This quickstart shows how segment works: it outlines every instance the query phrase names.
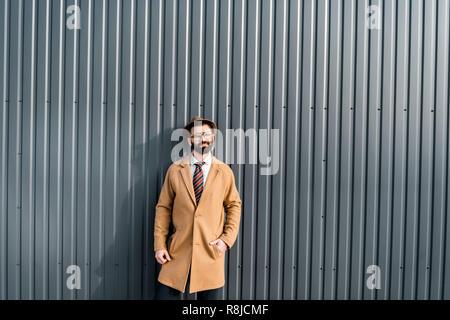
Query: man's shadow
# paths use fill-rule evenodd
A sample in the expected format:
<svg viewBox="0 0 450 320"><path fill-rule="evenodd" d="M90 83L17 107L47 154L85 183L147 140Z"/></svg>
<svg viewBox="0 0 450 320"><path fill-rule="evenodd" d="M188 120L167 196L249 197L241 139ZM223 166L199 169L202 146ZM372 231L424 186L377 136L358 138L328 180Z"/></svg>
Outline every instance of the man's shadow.
<svg viewBox="0 0 450 320"><path fill-rule="evenodd" d="M166 129L162 134L150 139L148 143L141 144L134 147L131 163L132 169L132 187L127 191L122 203L117 217L116 230L112 239L109 243L105 242L106 252L97 268L93 270L91 281L92 285L91 299L154 299L158 275L161 267L154 257L154 240L153 235L154 227L155 209L168 167L172 164L171 155L172 149L179 141L171 141L172 129ZM196 300L196 294L190 294L186 292L180 295L180 300ZM112 195L105 198L113 199ZM120 180L125 185L127 181ZM173 230L169 230L169 237ZM128 175L120 175L125 178Z"/></svg>

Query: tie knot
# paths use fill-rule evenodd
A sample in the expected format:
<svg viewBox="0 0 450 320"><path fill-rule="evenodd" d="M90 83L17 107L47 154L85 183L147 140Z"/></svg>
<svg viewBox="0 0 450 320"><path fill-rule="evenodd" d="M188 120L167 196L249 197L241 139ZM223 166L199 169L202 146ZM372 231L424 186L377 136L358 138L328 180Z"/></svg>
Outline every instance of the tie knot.
<svg viewBox="0 0 450 320"><path fill-rule="evenodd" d="M196 166L200 168L206 163L203 161L195 163Z"/></svg>

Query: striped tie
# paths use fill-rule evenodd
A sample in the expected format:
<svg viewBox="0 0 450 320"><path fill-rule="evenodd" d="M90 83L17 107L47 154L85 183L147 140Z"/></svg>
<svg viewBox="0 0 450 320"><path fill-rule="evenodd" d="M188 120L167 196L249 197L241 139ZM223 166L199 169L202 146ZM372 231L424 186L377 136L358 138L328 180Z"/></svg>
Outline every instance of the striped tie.
<svg viewBox="0 0 450 320"><path fill-rule="evenodd" d="M206 163L203 161L195 163L196 168L194 173L193 182L194 190L197 204L199 203L200 199L203 189L203 170L200 168Z"/></svg>

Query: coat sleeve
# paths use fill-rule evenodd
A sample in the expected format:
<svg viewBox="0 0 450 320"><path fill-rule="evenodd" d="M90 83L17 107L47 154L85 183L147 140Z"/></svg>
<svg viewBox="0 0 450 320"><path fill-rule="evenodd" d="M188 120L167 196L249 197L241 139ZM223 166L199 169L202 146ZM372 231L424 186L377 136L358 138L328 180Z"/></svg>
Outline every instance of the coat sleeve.
<svg viewBox="0 0 450 320"><path fill-rule="evenodd" d="M160 194L159 200L156 206L155 214L154 229L154 251L160 250L164 249L167 250L166 243L166 239L169 231L169 227L171 222L172 216L172 209L175 193L171 183L171 166L168 170L166 174L165 180Z"/></svg>
<svg viewBox="0 0 450 320"><path fill-rule="evenodd" d="M224 199L223 203L226 214L226 220L223 233L219 237L228 247L229 250L233 245L237 237L239 230L240 219L241 213L241 200L239 194L235 185L235 181L233 171L229 168L230 175L229 184Z"/></svg>

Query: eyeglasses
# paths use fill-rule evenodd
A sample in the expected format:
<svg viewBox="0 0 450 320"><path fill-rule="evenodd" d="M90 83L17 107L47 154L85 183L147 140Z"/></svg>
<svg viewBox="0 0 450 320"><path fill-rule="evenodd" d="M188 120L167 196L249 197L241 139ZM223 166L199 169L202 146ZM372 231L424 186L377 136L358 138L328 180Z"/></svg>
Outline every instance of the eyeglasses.
<svg viewBox="0 0 450 320"><path fill-rule="evenodd" d="M206 138L210 138L215 135L211 132L203 132L201 133L197 133L191 136L191 138L202 138L202 137Z"/></svg>

